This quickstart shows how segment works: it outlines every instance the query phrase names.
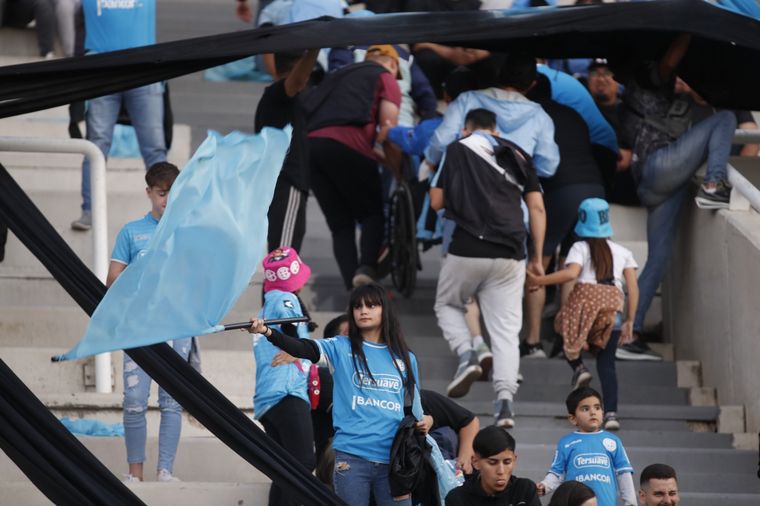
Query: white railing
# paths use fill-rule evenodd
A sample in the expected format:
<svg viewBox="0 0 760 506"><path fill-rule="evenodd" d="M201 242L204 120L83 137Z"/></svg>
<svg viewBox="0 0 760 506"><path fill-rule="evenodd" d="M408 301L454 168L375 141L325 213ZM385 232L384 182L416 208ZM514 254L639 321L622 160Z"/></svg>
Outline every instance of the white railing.
<svg viewBox="0 0 760 506"><path fill-rule="evenodd" d="M82 154L89 159L91 168L90 175L92 222L93 256L93 272L104 284L107 276L109 259L108 250L106 179L106 162L103 153L90 141L79 139L52 139L21 137L8 137L0 136L0 151L26 152L63 153ZM102 353L95 356L95 373L96 393L112 393L111 357L110 353Z"/></svg>
<svg viewBox="0 0 760 506"><path fill-rule="evenodd" d="M750 206L760 213L760 190L741 174L739 171L729 164L728 167L728 179L733 188L730 206L730 210L747 210ZM735 131L734 144L751 144L760 143L760 130L748 130L740 129Z"/></svg>

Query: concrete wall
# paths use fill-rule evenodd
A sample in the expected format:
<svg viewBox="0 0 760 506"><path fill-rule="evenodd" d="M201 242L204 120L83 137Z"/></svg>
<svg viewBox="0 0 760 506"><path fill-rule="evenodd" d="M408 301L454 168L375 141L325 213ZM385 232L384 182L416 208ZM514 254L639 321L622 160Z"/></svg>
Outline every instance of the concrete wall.
<svg viewBox="0 0 760 506"><path fill-rule="evenodd" d="M708 211L697 209L690 198L684 208L675 248L673 261L663 287L663 302L667 336L675 345L676 358L700 360L703 366L703 384L717 388L719 404L745 405L748 432L760 432L760 368L757 363L760 358L760 237L760 215L753 211Z"/></svg>

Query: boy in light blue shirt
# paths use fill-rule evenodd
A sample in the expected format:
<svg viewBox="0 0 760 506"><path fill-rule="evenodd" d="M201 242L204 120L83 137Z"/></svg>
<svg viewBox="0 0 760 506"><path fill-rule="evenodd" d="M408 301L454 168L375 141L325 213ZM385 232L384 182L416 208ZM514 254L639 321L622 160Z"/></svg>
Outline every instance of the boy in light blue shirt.
<svg viewBox="0 0 760 506"><path fill-rule="evenodd" d="M127 223L118 234L110 263L106 284L109 288L127 267L143 254L166 208L170 189L179 172L176 166L167 162L160 162L151 166L145 175L147 196L151 203L151 211L142 218ZM128 354L124 352L124 364L123 368L124 382L123 417L129 472L124 481L129 482L143 481L143 469L147 432L146 416L151 380L150 376L137 365ZM171 474L177 449L181 430L182 407L160 387L158 396L161 419L159 432L158 481L166 482L180 481ZM174 340L173 347L183 358L187 360L192 338Z"/></svg>
<svg viewBox="0 0 760 506"><path fill-rule="evenodd" d="M618 490L625 506L634 506L638 503L632 477L633 470L622 443L618 437L601 429L603 418L601 395L589 387L576 389L565 399L570 421L578 430L564 436L559 440L552 465L544 480L537 484L539 496L553 492L564 480L573 480L581 482L593 489L596 494L599 506L616 506Z"/></svg>

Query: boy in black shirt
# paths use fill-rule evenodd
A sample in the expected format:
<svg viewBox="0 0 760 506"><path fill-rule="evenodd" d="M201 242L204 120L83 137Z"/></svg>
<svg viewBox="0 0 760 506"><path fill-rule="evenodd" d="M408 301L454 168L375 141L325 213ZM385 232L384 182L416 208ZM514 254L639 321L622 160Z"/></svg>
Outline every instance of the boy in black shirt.
<svg viewBox="0 0 760 506"><path fill-rule="evenodd" d="M256 111L255 122L255 130L257 134L265 127L283 128L289 124L293 126L291 143L276 184L273 199L269 209L268 251L284 246L291 246L300 252L305 231L306 203L309 189L308 144L306 137L305 117L300 105L299 95L306 87L319 52L318 48L299 53L275 53L276 81L265 89Z"/></svg>
<svg viewBox="0 0 760 506"><path fill-rule="evenodd" d="M437 286L435 307L438 323L452 351L459 355L459 366L447 392L450 397L464 397L472 383L480 377L481 371L464 316L466 302L476 295L491 339L493 355L493 383L496 394L495 411L496 425L506 428L514 427L513 397L518 389L519 335L522 324L522 301L526 267L525 252L526 231L521 203L523 199L529 211L531 239L534 246L527 266L534 272L543 272L541 260L546 222L543 200L537 176L531 158L515 144L498 137L495 113L484 109L472 109L465 118L465 137L449 145L442 166L435 176L430 192L430 205L435 211L445 207L445 216L456 223L452 241L443 263Z"/></svg>
<svg viewBox="0 0 760 506"><path fill-rule="evenodd" d="M528 479L516 477L512 475L517 459L514 438L504 430L491 425L481 430L475 438L473 445L475 455L472 460L476 473L460 487L453 489L447 496L445 502L446 506L476 506L480 505L503 506L540 506L535 484Z"/></svg>

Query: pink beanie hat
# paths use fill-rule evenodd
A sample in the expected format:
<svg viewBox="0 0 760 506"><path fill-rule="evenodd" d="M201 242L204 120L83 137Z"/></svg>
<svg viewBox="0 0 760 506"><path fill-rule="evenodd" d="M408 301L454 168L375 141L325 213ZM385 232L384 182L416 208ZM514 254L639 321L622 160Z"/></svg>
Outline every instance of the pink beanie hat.
<svg viewBox="0 0 760 506"><path fill-rule="evenodd" d="M308 280L311 274L311 270L309 266L302 262L295 248L289 247L281 247L274 250L267 255L263 262L264 274L264 291L279 290L287 292L294 292L303 287Z"/></svg>

